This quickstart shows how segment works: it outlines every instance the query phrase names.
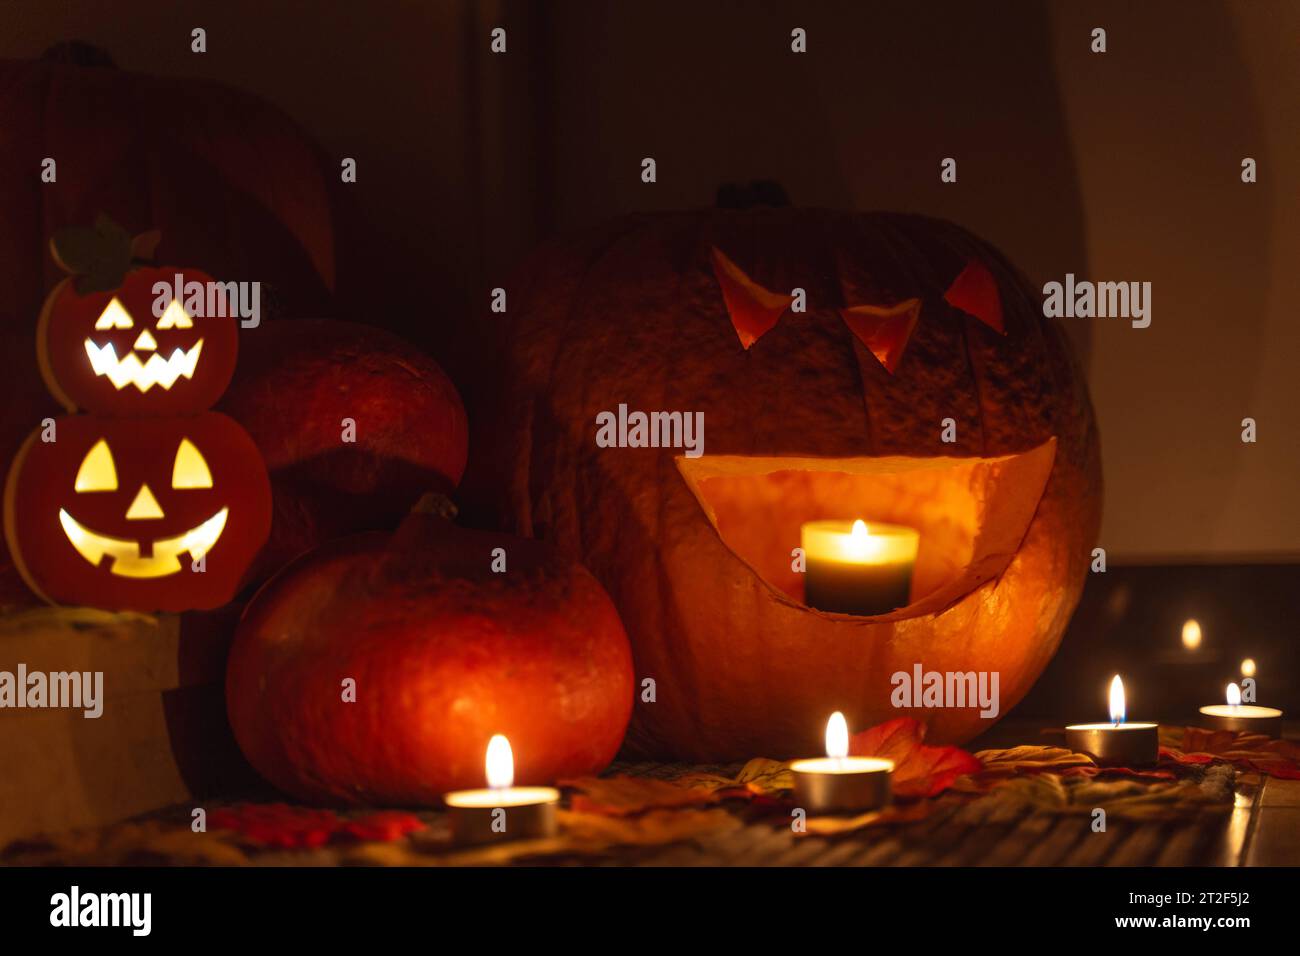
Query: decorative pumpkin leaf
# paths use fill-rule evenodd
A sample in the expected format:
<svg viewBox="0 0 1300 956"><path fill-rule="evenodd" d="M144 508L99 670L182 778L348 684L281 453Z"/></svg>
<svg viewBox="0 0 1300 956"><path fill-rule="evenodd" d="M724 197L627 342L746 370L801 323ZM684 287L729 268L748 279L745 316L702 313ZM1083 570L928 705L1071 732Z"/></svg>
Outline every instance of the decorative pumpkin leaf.
<svg viewBox="0 0 1300 956"><path fill-rule="evenodd" d="M758 339L772 328L794 300L792 296L771 292L749 279L738 266L714 246L711 250L712 265L734 328L744 349L748 350Z"/></svg>
<svg viewBox="0 0 1300 956"><path fill-rule="evenodd" d="M139 262L150 262L154 260L157 247L161 240L161 233L159 229L149 230L134 237L131 241L132 260Z"/></svg>
<svg viewBox="0 0 1300 956"><path fill-rule="evenodd" d="M51 252L57 264L75 277L75 287L80 294L117 289L132 264L133 250L131 237L123 228L105 215L100 215L92 227L71 226L58 229L51 238Z"/></svg>
<svg viewBox="0 0 1300 956"><path fill-rule="evenodd" d="M617 775L603 778L589 777L561 780L558 785L579 791L571 800L572 810L582 813L621 816L641 813L648 810L696 806L716 803L719 798L716 792L705 787L685 786L653 778Z"/></svg>
<svg viewBox="0 0 1300 956"><path fill-rule="evenodd" d="M843 319L853 333L891 375L896 371L907 345L919 319L921 304L919 299L913 298L888 307L862 305L839 310Z"/></svg>
<svg viewBox="0 0 1300 956"><path fill-rule="evenodd" d="M924 745L925 725L914 718L905 717L891 720L853 735L850 741L850 755L882 757L894 761L895 767L891 783L895 796L922 797L934 796L949 788L958 777L982 770L982 764L975 757L955 746L932 747Z"/></svg>
<svg viewBox="0 0 1300 956"><path fill-rule="evenodd" d="M1006 335L1001 300L996 280L981 261L972 258L953 281L945 293L944 298L952 306L974 317L999 333Z"/></svg>

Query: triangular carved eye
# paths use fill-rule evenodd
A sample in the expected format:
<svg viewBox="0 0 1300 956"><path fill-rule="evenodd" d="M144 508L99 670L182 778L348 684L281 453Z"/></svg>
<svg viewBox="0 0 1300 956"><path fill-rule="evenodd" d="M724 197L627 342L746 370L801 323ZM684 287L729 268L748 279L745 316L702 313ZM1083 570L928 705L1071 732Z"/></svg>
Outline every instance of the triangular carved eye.
<svg viewBox="0 0 1300 956"><path fill-rule="evenodd" d="M840 310L843 319L853 333L891 375L895 372L919 318L921 303L919 298L912 298L891 306L884 307L861 305Z"/></svg>
<svg viewBox="0 0 1300 956"><path fill-rule="evenodd" d="M772 293L750 279L724 254L714 246L711 250L712 264L732 323L744 349L748 350L760 337L774 327L780 317L794 301L794 296Z"/></svg>
<svg viewBox="0 0 1300 956"><path fill-rule="evenodd" d="M116 491L118 486L116 470L112 454L105 439L100 439L85 456L80 466L74 482L75 492Z"/></svg>
<svg viewBox="0 0 1300 956"><path fill-rule="evenodd" d="M999 290L995 279L982 262L971 259L950 285L944 297L948 304L974 317L1001 334L1006 335Z"/></svg>

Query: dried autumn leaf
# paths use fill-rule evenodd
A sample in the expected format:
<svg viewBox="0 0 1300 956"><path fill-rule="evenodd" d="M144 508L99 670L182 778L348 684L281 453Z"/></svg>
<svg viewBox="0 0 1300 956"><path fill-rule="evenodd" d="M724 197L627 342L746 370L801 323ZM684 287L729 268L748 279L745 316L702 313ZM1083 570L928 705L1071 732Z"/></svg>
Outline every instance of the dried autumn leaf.
<svg viewBox="0 0 1300 956"><path fill-rule="evenodd" d="M932 803L921 801L903 805L891 805L884 808L853 816L811 816L805 823L806 830L799 836L820 836L825 837L838 836L880 826L897 825L920 821L928 817L934 807Z"/></svg>
<svg viewBox="0 0 1300 956"><path fill-rule="evenodd" d="M579 791L571 800L572 810L582 813L621 816L641 813L647 810L697 806L716 803L719 798L716 791L702 786L685 786L653 778L618 775L604 778L586 777L559 781L561 786Z"/></svg>
<svg viewBox="0 0 1300 956"><path fill-rule="evenodd" d="M574 852L587 851L618 845L656 845L680 841L740 827L742 822L725 810L717 809L655 809L637 816L615 816L559 810L559 821L563 834L572 841L568 849Z"/></svg>
<svg viewBox="0 0 1300 956"><path fill-rule="evenodd" d="M850 741L850 755L880 757L891 760L895 766L891 781L893 793L897 796L931 797L943 792L960 776L981 771L982 765L975 757L955 746L932 747L924 745L925 725L913 718L904 717L891 720L853 735Z"/></svg>
<svg viewBox="0 0 1300 956"><path fill-rule="evenodd" d="M1049 771L1058 772L1069 767L1096 766L1093 758L1085 754L1077 753L1065 748L1026 745L1007 749L980 751L974 755L985 772L1016 773Z"/></svg>
<svg viewBox="0 0 1300 956"><path fill-rule="evenodd" d="M1185 727L1180 731L1162 732L1161 758L1183 765L1201 765L1217 760L1228 762L1242 770L1249 770L1282 779L1300 779L1300 745L1284 739L1278 739L1255 733Z"/></svg>

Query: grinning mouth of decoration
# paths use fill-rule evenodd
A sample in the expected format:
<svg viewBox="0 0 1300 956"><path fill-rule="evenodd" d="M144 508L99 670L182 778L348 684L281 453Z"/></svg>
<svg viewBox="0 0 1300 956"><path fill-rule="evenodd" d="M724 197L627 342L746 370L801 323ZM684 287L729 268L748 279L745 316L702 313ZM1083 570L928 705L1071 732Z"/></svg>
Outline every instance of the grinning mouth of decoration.
<svg viewBox="0 0 1300 956"><path fill-rule="evenodd" d="M228 516L228 507L224 507L203 522L178 536L153 541L150 555L142 555L140 543L96 533L78 522L64 508L59 511L59 519L66 535L76 551L88 562L98 567L105 554L112 558L111 574L133 578L153 578L166 576L182 570L178 555L188 552L194 561L200 559L216 544L224 529Z"/></svg>
<svg viewBox="0 0 1300 956"><path fill-rule="evenodd" d="M109 343L101 347L88 338L84 342L86 352L96 375L105 377L119 390L133 384L140 392L147 392L157 384L167 391L181 377L192 378L198 361L203 341L199 340L187 351L180 348L175 349L170 358L165 359L157 352L152 353L146 361L142 362L133 350L123 358L117 358L113 345Z"/></svg>
<svg viewBox="0 0 1300 956"><path fill-rule="evenodd" d="M1054 463L1057 439L1053 438L1026 452L993 457L917 457L899 456L831 458L712 455L675 459L679 470L724 545L787 603L844 620L896 620L941 611L985 582L1000 576L1014 557L1035 514ZM800 546L802 524L825 519L890 523L918 529L919 543L908 604L896 610L868 618L815 610L804 603L804 574L793 568L792 551Z"/></svg>

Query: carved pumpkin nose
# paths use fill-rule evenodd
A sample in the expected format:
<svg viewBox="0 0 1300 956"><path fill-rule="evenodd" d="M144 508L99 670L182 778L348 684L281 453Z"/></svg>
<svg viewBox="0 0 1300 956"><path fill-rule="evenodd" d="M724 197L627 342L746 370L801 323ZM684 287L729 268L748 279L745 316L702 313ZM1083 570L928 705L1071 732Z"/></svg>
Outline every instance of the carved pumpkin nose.
<svg viewBox="0 0 1300 956"><path fill-rule="evenodd" d="M146 484L142 484L126 514L127 520L155 519L164 517L164 513L153 494Z"/></svg>
<svg viewBox="0 0 1300 956"><path fill-rule="evenodd" d="M151 334L148 329L144 329L137 338L134 343L133 348L140 351L154 351L158 348L156 341Z"/></svg>

